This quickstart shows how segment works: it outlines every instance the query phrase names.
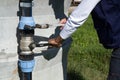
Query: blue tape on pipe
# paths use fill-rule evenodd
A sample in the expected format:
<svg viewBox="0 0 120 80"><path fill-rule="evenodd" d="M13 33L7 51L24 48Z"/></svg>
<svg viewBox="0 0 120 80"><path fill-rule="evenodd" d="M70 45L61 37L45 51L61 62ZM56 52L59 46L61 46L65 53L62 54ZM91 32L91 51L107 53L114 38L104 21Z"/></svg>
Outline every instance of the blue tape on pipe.
<svg viewBox="0 0 120 80"><path fill-rule="evenodd" d="M20 60L19 61L19 67L20 67L22 72L32 72L35 65L35 60L26 61Z"/></svg>
<svg viewBox="0 0 120 80"><path fill-rule="evenodd" d="M35 25L35 23L33 17L21 17L19 24L19 29L22 29L23 30L25 25L30 25L28 26L34 27Z"/></svg>

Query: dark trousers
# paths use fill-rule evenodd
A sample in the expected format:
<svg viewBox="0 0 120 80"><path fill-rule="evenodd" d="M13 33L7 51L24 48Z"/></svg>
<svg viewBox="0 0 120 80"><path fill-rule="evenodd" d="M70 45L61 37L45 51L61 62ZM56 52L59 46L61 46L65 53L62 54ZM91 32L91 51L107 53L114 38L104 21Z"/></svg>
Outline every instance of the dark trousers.
<svg viewBox="0 0 120 80"><path fill-rule="evenodd" d="M110 66L108 78L107 80L120 80L120 48L116 49L114 49L112 53L110 64Z"/></svg>

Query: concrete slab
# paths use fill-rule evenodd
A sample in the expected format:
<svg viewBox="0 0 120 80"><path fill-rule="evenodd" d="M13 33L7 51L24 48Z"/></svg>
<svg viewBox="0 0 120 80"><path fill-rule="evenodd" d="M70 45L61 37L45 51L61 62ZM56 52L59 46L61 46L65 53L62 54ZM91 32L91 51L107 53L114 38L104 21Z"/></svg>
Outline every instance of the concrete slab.
<svg viewBox="0 0 120 80"><path fill-rule="evenodd" d="M18 58L18 35L17 26L18 28L19 19L17 15L19 1L17 0L9 0L11 1L5 0L1 0L0 7L0 38L0 61L0 80L20 80L20 76L17 64ZM40 49L42 51L39 53L36 52L35 57L35 67L33 73L33 80L66 80L66 72L67 58L67 54L70 46L71 40L72 39L67 39L67 42L64 42L62 47L58 48L50 48L46 47L46 50ZM70 7L71 0L34 0L33 12L33 16L36 23L43 24L57 24L59 21L59 19L65 16L67 16L69 5ZM34 38L36 42L46 41L52 36L58 35L59 31L60 31L58 26L51 26L50 28L46 29L36 29ZM68 41L70 42L68 45Z"/></svg>

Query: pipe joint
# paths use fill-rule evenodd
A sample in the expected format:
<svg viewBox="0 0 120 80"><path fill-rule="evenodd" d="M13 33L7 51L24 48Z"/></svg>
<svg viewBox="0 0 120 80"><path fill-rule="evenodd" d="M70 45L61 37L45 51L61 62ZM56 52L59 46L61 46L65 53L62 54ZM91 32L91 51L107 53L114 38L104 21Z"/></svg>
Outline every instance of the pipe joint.
<svg viewBox="0 0 120 80"><path fill-rule="evenodd" d="M32 35L31 37L29 36L27 36L23 37L22 35L20 42L20 47L21 53L19 54L24 55L29 55L33 54L30 48L29 47L30 44L34 42L33 39Z"/></svg>
<svg viewBox="0 0 120 80"><path fill-rule="evenodd" d="M32 7L33 5L33 3L32 3L20 2L20 7Z"/></svg>
<svg viewBox="0 0 120 80"><path fill-rule="evenodd" d="M35 27L35 23L33 17L24 17L22 16L20 21L19 24L19 29L24 30L25 29L25 25L31 26L31 27ZM32 29L33 28L31 28L31 29Z"/></svg>
<svg viewBox="0 0 120 80"><path fill-rule="evenodd" d="M26 72L32 72L35 65L35 60L26 61L20 60L19 61L19 67L21 68L22 72L28 73Z"/></svg>

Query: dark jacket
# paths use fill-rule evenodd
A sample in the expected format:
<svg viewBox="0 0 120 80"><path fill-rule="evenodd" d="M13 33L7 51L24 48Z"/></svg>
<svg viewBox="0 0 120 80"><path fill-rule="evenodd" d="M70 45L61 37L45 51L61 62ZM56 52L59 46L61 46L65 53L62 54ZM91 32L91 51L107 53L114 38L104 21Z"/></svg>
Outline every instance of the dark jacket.
<svg viewBox="0 0 120 80"><path fill-rule="evenodd" d="M120 0L101 0L96 6L92 12L92 16L95 28L98 34L98 35L100 42L101 43L102 43L105 48L116 48L120 47Z"/></svg>

